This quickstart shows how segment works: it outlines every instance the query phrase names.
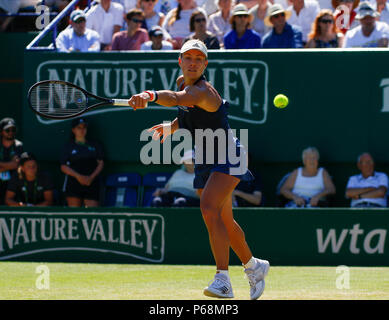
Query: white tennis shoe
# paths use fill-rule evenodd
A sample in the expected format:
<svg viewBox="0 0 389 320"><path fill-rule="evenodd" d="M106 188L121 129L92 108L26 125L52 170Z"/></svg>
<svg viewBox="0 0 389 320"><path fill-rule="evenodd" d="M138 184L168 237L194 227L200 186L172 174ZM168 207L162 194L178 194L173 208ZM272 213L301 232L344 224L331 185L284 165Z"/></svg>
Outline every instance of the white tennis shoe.
<svg viewBox="0 0 389 320"><path fill-rule="evenodd" d="M253 269L249 268L248 268L243 271L246 273L250 286L250 296L251 300L255 300L259 298L262 294L264 290L265 286L265 282L264 278L268 273L270 266L269 262L267 260L263 260L255 258L256 263Z"/></svg>
<svg viewBox="0 0 389 320"><path fill-rule="evenodd" d="M225 298L232 298L234 297L231 284L230 281L227 276L220 273L217 273L214 278L214 280L209 286L204 289L204 295L212 297Z"/></svg>

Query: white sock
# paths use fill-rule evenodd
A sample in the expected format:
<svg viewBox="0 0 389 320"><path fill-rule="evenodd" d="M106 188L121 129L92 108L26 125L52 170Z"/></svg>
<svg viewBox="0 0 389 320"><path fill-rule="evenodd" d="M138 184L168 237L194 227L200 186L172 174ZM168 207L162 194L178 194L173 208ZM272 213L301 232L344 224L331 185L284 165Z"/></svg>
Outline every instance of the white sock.
<svg viewBox="0 0 389 320"><path fill-rule="evenodd" d="M217 273L218 273L222 274L226 276L229 281L230 279L228 270L217 270L216 274Z"/></svg>
<svg viewBox="0 0 389 320"><path fill-rule="evenodd" d="M255 265L256 264L255 259L256 258L252 257L251 258L247 263L243 265L245 269L246 267L246 269L248 268L253 269Z"/></svg>

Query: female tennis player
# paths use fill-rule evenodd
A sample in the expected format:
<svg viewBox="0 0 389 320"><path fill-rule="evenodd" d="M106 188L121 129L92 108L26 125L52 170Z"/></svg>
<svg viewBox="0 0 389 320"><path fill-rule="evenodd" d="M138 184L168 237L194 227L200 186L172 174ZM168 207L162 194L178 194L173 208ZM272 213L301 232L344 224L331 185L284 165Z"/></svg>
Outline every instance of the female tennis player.
<svg viewBox="0 0 389 320"><path fill-rule="evenodd" d="M162 137L161 143L165 141L168 136L180 128L184 128L190 131L196 145L196 129L211 129L213 133L220 128L226 133L227 148L233 148L240 159L240 163L234 165L228 155L228 150L221 150L217 145L213 149L214 162L210 164L205 164L204 160L209 149L203 144L203 156L200 160L196 151L194 187L199 191L201 212L208 231L211 248L216 264L217 270L214 280L209 286L204 289L204 295L222 298L233 298L233 292L228 271L230 245L241 261L250 284L250 296L252 300L260 298L265 286L264 279L269 269L269 261L254 258L245 238L244 232L233 217L232 204L232 192L241 180L250 180L254 178L247 168L246 152L238 140L233 136L227 120L227 111L228 103L222 99L216 90L205 78L203 74L208 64L207 49L203 42L196 40L189 40L182 46L178 62L183 74L177 80L178 91L163 90L159 91L146 91L132 96L129 100L129 105L135 109L147 107L147 103L150 101L166 107L179 106L178 116L168 124L159 124L149 129L156 141Z"/></svg>

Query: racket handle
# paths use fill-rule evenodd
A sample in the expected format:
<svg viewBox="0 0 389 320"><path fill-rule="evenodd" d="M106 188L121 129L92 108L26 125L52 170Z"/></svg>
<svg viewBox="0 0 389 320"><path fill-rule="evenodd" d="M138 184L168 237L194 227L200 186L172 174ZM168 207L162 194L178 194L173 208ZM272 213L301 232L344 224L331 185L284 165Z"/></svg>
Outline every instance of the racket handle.
<svg viewBox="0 0 389 320"><path fill-rule="evenodd" d="M124 106L129 107L128 100L129 99L113 99L113 105L116 106Z"/></svg>

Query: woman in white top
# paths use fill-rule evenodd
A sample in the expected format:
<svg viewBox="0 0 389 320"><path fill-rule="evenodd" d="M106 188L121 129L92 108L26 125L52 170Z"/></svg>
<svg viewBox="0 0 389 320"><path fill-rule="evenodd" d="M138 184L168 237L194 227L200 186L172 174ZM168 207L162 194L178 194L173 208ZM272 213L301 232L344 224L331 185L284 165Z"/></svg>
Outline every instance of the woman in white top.
<svg viewBox="0 0 389 320"><path fill-rule="evenodd" d="M170 35L173 39L173 49L180 49L182 45L184 39L191 34L189 27L189 23L192 13L196 10L202 11L206 15L205 10L198 8L195 0L178 0L178 7L168 12L165 18L162 26Z"/></svg>
<svg viewBox="0 0 389 320"><path fill-rule="evenodd" d="M326 196L335 194L336 190L331 178L327 171L323 168L319 168L319 153L317 149L313 147L309 147L303 151L302 158L304 166L294 170L287 179L280 190L281 195L292 201L291 201L285 206L290 207L319 207L319 201L324 200Z"/></svg>

